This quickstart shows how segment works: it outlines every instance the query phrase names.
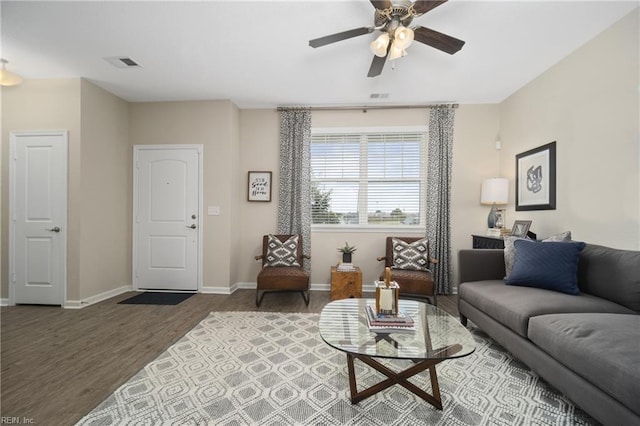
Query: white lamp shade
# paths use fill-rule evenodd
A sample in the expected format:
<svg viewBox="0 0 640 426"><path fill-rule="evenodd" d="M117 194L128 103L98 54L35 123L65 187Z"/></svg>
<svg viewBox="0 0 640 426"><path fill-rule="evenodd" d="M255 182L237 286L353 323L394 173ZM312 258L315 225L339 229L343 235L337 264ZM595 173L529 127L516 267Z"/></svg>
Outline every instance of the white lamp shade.
<svg viewBox="0 0 640 426"><path fill-rule="evenodd" d="M507 204L508 200L509 182L507 178L490 178L484 180L482 184L481 195L481 204Z"/></svg>
<svg viewBox="0 0 640 426"><path fill-rule="evenodd" d="M414 33L412 29L400 25L394 32L394 44L401 50L405 50L413 42L414 38Z"/></svg>
<svg viewBox="0 0 640 426"><path fill-rule="evenodd" d="M389 34L385 32L376 38L370 45L371 50L376 56L381 57L385 57L387 53L387 48L389 43L390 37L389 39Z"/></svg>

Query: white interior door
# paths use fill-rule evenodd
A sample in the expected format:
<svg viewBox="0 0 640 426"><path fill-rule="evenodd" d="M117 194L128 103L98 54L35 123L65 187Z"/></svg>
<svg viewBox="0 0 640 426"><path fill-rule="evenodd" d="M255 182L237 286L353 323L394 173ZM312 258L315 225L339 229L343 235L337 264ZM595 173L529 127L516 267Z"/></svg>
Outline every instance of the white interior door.
<svg viewBox="0 0 640 426"><path fill-rule="evenodd" d="M172 146L134 146L134 288L141 290L183 290L196 291L199 287L200 266L201 160L202 146L170 145Z"/></svg>
<svg viewBox="0 0 640 426"><path fill-rule="evenodd" d="M11 282L15 304L39 304L62 305L64 301L66 288L67 170L67 131L56 132L11 132L10 201L11 218L10 231Z"/></svg>

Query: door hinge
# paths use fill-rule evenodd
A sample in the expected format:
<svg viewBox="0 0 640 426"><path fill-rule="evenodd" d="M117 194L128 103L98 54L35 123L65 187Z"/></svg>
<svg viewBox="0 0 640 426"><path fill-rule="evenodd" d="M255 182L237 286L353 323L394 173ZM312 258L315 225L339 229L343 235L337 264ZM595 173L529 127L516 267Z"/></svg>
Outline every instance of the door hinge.
<svg viewBox="0 0 640 426"><path fill-rule="evenodd" d="M16 282L16 275L17 274L13 273L11 275L11 282L14 283Z"/></svg>

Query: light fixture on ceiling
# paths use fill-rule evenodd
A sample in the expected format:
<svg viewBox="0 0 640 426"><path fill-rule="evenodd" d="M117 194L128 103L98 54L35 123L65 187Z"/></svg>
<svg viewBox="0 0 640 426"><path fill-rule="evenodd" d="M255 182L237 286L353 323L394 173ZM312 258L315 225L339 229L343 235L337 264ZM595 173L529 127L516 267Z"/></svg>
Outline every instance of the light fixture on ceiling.
<svg viewBox="0 0 640 426"><path fill-rule="evenodd" d="M0 63L2 63L2 68L0 71L0 86L13 86L21 84L23 80L19 75L13 73L6 70L6 65L8 62L7 60L0 58Z"/></svg>
<svg viewBox="0 0 640 426"><path fill-rule="evenodd" d="M391 25L387 31L383 33L370 44L371 51L377 56L382 58L386 57L388 52L390 60L398 59L407 55L406 48L414 41L414 34L413 30L400 24L396 26ZM389 47L389 42L392 45Z"/></svg>

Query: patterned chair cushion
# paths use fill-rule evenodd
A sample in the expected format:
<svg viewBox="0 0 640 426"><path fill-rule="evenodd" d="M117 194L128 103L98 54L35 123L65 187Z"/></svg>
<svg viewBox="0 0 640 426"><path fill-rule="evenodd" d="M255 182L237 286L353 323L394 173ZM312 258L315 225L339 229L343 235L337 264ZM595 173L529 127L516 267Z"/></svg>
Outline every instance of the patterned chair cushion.
<svg viewBox="0 0 640 426"><path fill-rule="evenodd" d="M404 270L414 270L427 271L429 266L428 243L428 239L424 238L411 243L409 243L397 238L392 238L393 252L393 264L392 268Z"/></svg>
<svg viewBox="0 0 640 426"><path fill-rule="evenodd" d="M302 266L297 262L298 244L298 235L294 235L287 240L283 242L277 237L271 234L268 237L268 242L266 256L264 266L267 267L281 267Z"/></svg>

